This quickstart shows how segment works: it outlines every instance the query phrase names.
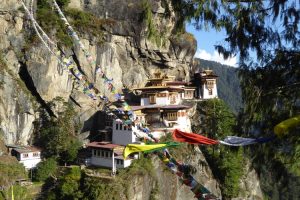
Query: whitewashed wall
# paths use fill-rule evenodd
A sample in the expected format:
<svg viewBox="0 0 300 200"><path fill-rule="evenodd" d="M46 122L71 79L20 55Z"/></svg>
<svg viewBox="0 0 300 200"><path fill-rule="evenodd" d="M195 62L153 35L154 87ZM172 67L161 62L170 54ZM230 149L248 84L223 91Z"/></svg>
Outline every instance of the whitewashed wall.
<svg viewBox="0 0 300 200"><path fill-rule="evenodd" d="M113 124L112 142L113 144L126 145L130 143L133 143L137 141L137 139L135 135L132 130L128 130L128 126L125 131L124 129L124 125L120 124L122 123L116 122L114 119ZM116 128L116 124L118 124L118 131ZM122 125L122 129L120 131L120 125Z"/></svg>

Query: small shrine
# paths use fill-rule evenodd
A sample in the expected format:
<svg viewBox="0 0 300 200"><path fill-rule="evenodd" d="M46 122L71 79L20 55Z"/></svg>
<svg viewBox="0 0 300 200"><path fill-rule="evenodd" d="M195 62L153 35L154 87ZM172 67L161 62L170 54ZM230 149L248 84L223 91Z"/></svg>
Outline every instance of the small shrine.
<svg viewBox="0 0 300 200"><path fill-rule="evenodd" d="M218 98L217 87L217 80L218 76L214 74L213 70L207 69L200 72L197 72L195 73L192 81L196 88L195 91L195 98L205 100L207 99Z"/></svg>

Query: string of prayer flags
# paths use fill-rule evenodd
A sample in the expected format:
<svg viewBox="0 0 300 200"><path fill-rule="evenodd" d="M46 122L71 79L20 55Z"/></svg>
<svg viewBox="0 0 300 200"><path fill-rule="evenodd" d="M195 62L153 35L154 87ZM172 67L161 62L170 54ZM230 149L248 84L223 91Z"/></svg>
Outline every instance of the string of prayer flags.
<svg viewBox="0 0 300 200"><path fill-rule="evenodd" d="M27 8L23 1L20 1L25 11L28 15L31 21L35 31L38 36L43 43L50 52L50 53L56 57L63 70L68 70L69 75L73 75L77 78L73 79L74 80L79 79L77 80L82 80L84 79L84 75L77 69L75 63L69 58L68 58L64 55L62 55L62 59L58 56L61 56L57 46L47 35L45 32L39 25L34 18L32 6L33 6L33 0L32 0L30 4L31 6L31 11ZM86 94L94 100L97 100L97 96L91 91L84 90L85 95ZM47 43L51 44L56 50L52 50L52 46L51 48ZM86 79L85 78L83 85L88 84ZM96 89L92 87L90 87L88 88L91 89ZM72 72L73 69L73 74Z"/></svg>
<svg viewBox="0 0 300 200"><path fill-rule="evenodd" d="M210 145L216 144L220 143L216 140L210 139L201 135L193 133L189 133L183 132L177 129L176 128L173 132L173 136L172 134L174 140L180 142L186 142L192 144L203 144Z"/></svg>
<svg viewBox="0 0 300 200"><path fill-rule="evenodd" d="M170 143L166 143L146 144L127 144L124 150L123 155L125 159L129 154L140 152L149 153L155 151L156 151L169 147L175 147L180 145L179 143L171 142Z"/></svg>
<svg viewBox="0 0 300 200"><path fill-rule="evenodd" d="M157 143L158 142L160 141L152 135L154 134L151 134L150 129L146 127L143 127L139 124L135 125L137 126L137 129L147 134L148 136L149 137Z"/></svg>
<svg viewBox="0 0 300 200"><path fill-rule="evenodd" d="M201 184L197 182L191 174L191 173L195 173L195 170L190 169L194 168L189 165L183 164L178 163L174 158L172 158L167 149L164 149L163 153L159 152L155 152L158 156L169 169L171 171L179 177L179 181L186 185L190 187L191 191L195 194L195 198L199 199L200 200L215 200L219 199L214 195L205 187Z"/></svg>
<svg viewBox="0 0 300 200"><path fill-rule="evenodd" d="M265 143L275 139L275 136L266 137L262 138L246 138L234 136L228 136L223 140L214 140L195 133L188 133L175 129L172 134L174 141L181 142L186 142L192 144L201 144L210 145L221 144L231 146L244 146L259 143Z"/></svg>

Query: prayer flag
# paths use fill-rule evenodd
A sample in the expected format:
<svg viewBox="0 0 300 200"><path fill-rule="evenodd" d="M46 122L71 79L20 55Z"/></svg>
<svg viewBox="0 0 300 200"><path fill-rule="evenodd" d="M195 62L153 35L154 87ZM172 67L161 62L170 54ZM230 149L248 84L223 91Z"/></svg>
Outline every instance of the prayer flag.
<svg viewBox="0 0 300 200"><path fill-rule="evenodd" d="M175 141L182 142L186 142L192 144L205 144L209 145L218 144L219 142L219 141L211 139L208 138L198 134L193 133L189 133L183 132L177 129L176 128L173 132L173 138Z"/></svg>
<svg viewBox="0 0 300 200"><path fill-rule="evenodd" d="M222 144L232 146L244 146L259 143L263 143L268 142L274 139L276 137L274 136L263 138L245 138L234 136L228 136L223 140L225 141L219 141L221 145Z"/></svg>
<svg viewBox="0 0 300 200"><path fill-rule="evenodd" d="M280 137L288 133L289 129L295 127L295 126L300 125L300 115L293 117L281 122L274 127L274 131L276 135Z"/></svg>
<svg viewBox="0 0 300 200"><path fill-rule="evenodd" d="M171 142L170 143L152 144L143 144L145 145L137 144L127 144L124 150L123 155L125 159L129 154L133 153L142 152L143 152L147 153L159 150L165 148L170 147L174 147L179 145L179 143Z"/></svg>

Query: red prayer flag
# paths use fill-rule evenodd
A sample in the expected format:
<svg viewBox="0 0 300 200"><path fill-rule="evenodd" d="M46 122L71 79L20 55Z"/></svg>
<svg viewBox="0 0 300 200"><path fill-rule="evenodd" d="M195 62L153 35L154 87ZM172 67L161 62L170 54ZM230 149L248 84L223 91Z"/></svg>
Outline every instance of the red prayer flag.
<svg viewBox="0 0 300 200"><path fill-rule="evenodd" d="M173 132L173 136L172 134L174 140L180 142L186 142L192 144L203 144L210 145L216 144L220 143L216 140L211 139L198 134L193 133L189 133L183 132L177 129L176 128Z"/></svg>

